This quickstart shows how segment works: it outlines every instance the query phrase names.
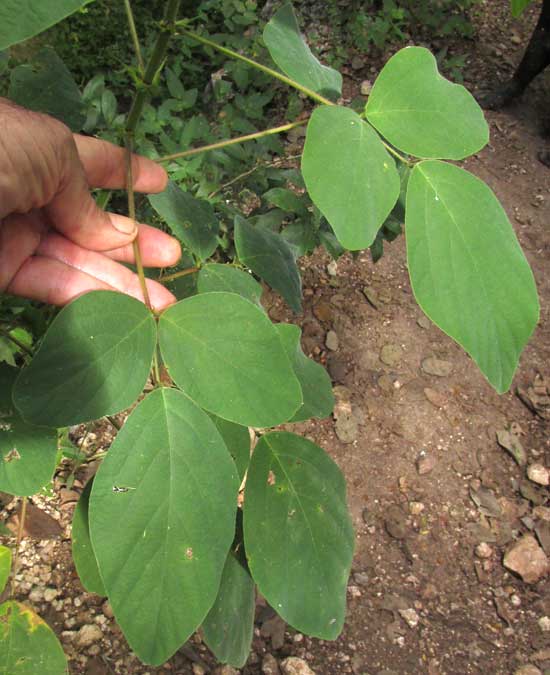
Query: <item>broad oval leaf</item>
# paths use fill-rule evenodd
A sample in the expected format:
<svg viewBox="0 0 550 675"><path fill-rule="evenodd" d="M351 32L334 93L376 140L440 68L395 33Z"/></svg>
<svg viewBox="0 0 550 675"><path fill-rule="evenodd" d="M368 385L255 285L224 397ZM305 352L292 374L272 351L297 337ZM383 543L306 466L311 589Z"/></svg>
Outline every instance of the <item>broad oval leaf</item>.
<svg viewBox="0 0 550 675"><path fill-rule="evenodd" d="M462 85L452 83L439 74L435 57L427 49L420 47L406 47L395 54L385 65L375 82L369 97L365 111L368 121L393 145L406 153L422 158L442 158L459 160L473 154L485 146L489 139L489 129L482 110L473 97Z"/></svg>
<svg viewBox="0 0 550 675"><path fill-rule="evenodd" d="M93 481L91 479L87 484L79 499L73 515L71 535L72 543L72 555L76 570L83 586L88 592L103 596L107 595L98 567L97 562L90 538L89 521L89 502Z"/></svg>
<svg viewBox="0 0 550 675"><path fill-rule="evenodd" d="M282 423L291 419L302 403L301 389L274 326L264 312L247 300L235 294L219 292L196 295L173 305L162 314L159 321L160 346L164 362L174 382L202 407L220 417L246 426L265 427Z"/></svg>
<svg viewBox="0 0 550 675"><path fill-rule="evenodd" d="M440 161L425 161L416 165L410 176L407 194L406 222L408 266L414 295L420 306L430 319L464 348L472 357L494 388L500 393L508 390L522 350L538 322L539 308L536 287L531 270L520 247L512 227L499 201L484 182L463 169Z"/></svg>
<svg viewBox="0 0 550 675"><path fill-rule="evenodd" d="M342 84L342 77L339 72L327 66L323 66L313 54L301 34L291 3L286 3L275 14L267 24L263 33L264 42L277 66L289 77L298 83L322 95L335 99L341 96Z"/></svg>
<svg viewBox="0 0 550 675"><path fill-rule="evenodd" d="M184 643L203 621L215 600L226 558L234 536L238 485L236 467L211 419L185 395L174 389L157 389L145 398L132 413L119 433L95 477L90 504L90 532L101 575L117 621L132 648L145 663L161 665Z"/></svg>
<svg viewBox="0 0 550 675"><path fill-rule="evenodd" d="M307 439L285 432L273 432L262 437L255 448L249 469L245 491L244 516L245 548L252 577L269 603L285 621L301 632L324 639L334 640L342 630L345 615L347 582L354 550L354 533L347 507L345 481L339 469L323 450ZM292 573L288 571L292 560Z"/></svg>
<svg viewBox="0 0 550 675"><path fill-rule="evenodd" d="M0 594L2 594L7 583L10 573L11 569L12 559L11 549L5 546L0 545Z"/></svg>
<svg viewBox="0 0 550 675"><path fill-rule="evenodd" d="M24 422L14 407L11 396L13 386L19 371L5 364L0 364L0 490L13 495L32 496L51 480L56 465L57 447L57 432L53 429L32 426Z"/></svg>
<svg viewBox="0 0 550 675"><path fill-rule="evenodd" d="M49 328L39 349L28 367L21 371L14 388L14 402L24 419L35 424L53 427L70 426L117 413L133 404L145 386L151 367L156 341L156 328L154 319L148 309L139 301L123 294L110 291L94 291L80 297L62 309Z"/></svg>
<svg viewBox="0 0 550 675"><path fill-rule="evenodd" d="M321 106L314 111L309 121L302 160L302 172L310 197L331 225L339 242L350 251L368 248L374 240L378 231L397 201L400 189L400 179L394 161L386 151L377 133L351 109L335 106Z"/></svg>
<svg viewBox="0 0 550 675"><path fill-rule="evenodd" d="M331 414L334 406L334 399L332 391L332 385L329 375L321 365L310 359L303 353L300 342L301 332L298 326L291 324L276 324L281 341L294 369L295 374L301 385L304 403L290 421L295 422L303 421L313 417L324 418Z"/></svg>
<svg viewBox="0 0 550 675"><path fill-rule="evenodd" d="M202 626L205 642L220 662L227 663L236 668L242 668L249 658L253 634L255 603L254 583L249 573L231 552L227 557L217 598Z"/></svg>
<svg viewBox="0 0 550 675"><path fill-rule="evenodd" d="M236 465L240 481L243 480L249 465L251 450L251 439L248 427L230 422L210 413L209 415L223 439L228 450Z"/></svg>
<svg viewBox="0 0 550 675"><path fill-rule="evenodd" d="M255 227L241 218L236 218L234 231L235 243L239 259L274 289L279 292L291 308L298 313L302 311L301 300L301 278L292 249L288 243L281 235L261 227Z"/></svg>
<svg viewBox="0 0 550 675"><path fill-rule="evenodd" d="M179 188L174 182L170 181L166 189L161 193L148 196L150 204L167 224L175 236L197 256L200 260L204 260L211 256L218 244L219 223L210 203L196 198Z"/></svg>
<svg viewBox="0 0 550 675"><path fill-rule="evenodd" d="M261 307L260 300L262 293L262 287L249 273L227 264L210 263L204 266L199 272L197 286L199 293L212 292L226 292L235 293L249 300L253 303Z"/></svg>
<svg viewBox="0 0 550 675"><path fill-rule="evenodd" d="M14 601L9 601L0 605L0 675L68 675L67 661L60 644L50 627L29 607Z"/></svg>
<svg viewBox="0 0 550 675"><path fill-rule="evenodd" d="M0 51L10 46L34 36L55 24L90 2L92 0L2 0L0 7Z"/></svg>

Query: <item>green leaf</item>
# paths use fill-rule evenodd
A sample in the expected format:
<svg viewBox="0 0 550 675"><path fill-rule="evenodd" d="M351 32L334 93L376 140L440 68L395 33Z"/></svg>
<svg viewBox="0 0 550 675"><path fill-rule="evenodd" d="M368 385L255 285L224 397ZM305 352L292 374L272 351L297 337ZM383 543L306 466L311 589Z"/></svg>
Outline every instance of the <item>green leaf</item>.
<svg viewBox="0 0 550 675"><path fill-rule="evenodd" d="M19 496L32 496L51 480L56 465L57 445L57 435L56 430L31 426L25 423L15 409L11 397L13 386L19 371L5 364L0 364L0 490Z"/></svg>
<svg viewBox="0 0 550 675"><path fill-rule="evenodd" d="M174 235L200 259L204 260L211 256L218 244L217 236L219 229L219 223L212 207L208 202L194 198L188 193L181 190L175 183L170 181L165 191L159 194L148 196L149 201L154 209L168 225Z"/></svg>
<svg viewBox="0 0 550 675"><path fill-rule="evenodd" d="M72 556L78 575L83 586L88 592L103 596L107 595L103 582L100 575L97 562L90 538L89 523L89 502L93 481L90 479L81 495L74 512L72 523Z"/></svg>
<svg viewBox="0 0 550 675"><path fill-rule="evenodd" d="M358 250L368 248L374 240L378 230L396 203L400 189L400 179L393 160L387 152L375 131L352 110L336 106L323 106L314 110L308 125L302 161L302 172L310 197L331 225L340 243L349 250Z"/></svg>
<svg viewBox="0 0 550 675"><path fill-rule="evenodd" d="M301 385L304 401L302 406L290 421L295 422L307 420L312 417L324 418L331 415L334 405L331 380L325 369L319 364L305 356L302 350L300 342L301 332L298 326L291 324L277 324L276 326L283 346L290 360L296 375Z"/></svg>
<svg viewBox="0 0 550 675"><path fill-rule="evenodd" d="M61 646L54 633L44 621L29 608L15 601L9 601L0 605L0 675L68 675L67 661Z"/></svg>
<svg viewBox="0 0 550 675"><path fill-rule="evenodd" d="M276 187L269 190L262 195L262 197L266 202L275 206L285 211L302 215L308 214L304 198L287 188Z"/></svg>
<svg viewBox="0 0 550 675"><path fill-rule="evenodd" d="M425 161L416 165L410 176L407 197L406 224L408 265L414 294L421 307L431 320L456 341L470 354L489 381L499 393L508 390L521 352L536 326L539 315L539 307L533 275L502 206L487 185L464 169L439 161Z"/></svg>
<svg viewBox="0 0 550 675"><path fill-rule="evenodd" d="M0 50L23 41L45 30L90 2L92 0L2 0L0 7Z"/></svg>
<svg viewBox="0 0 550 675"><path fill-rule="evenodd" d="M0 545L0 594L2 594L6 586L10 573L11 569L12 559L11 549L5 546Z"/></svg>
<svg viewBox="0 0 550 675"><path fill-rule="evenodd" d="M280 293L292 309L297 313L301 312L301 279L292 249L281 235L259 227L254 227L241 218L236 218L234 231L235 243L239 259L274 289Z"/></svg>
<svg viewBox="0 0 550 675"><path fill-rule="evenodd" d="M223 419L210 413L208 414L213 421L236 465L240 481L242 482L249 465L251 450L251 440L248 428Z"/></svg>
<svg viewBox="0 0 550 675"><path fill-rule="evenodd" d="M511 12L513 17L516 18L520 16L528 5L531 3L531 0L510 0Z"/></svg>
<svg viewBox="0 0 550 675"><path fill-rule="evenodd" d="M255 604L254 583L249 573L231 552L227 557L217 598L202 626L205 642L220 663L227 663L236 668L242 668L249 658L253 634Z"/></svg>
<svg viewBox="0 0 550 675"><path fill-rule="evenodd" d="M323 450L307 439L285 432L273 432L262 437L255 448L249 469L245 491L244 514L245 548L252 577L268 602L286 622L301 632L324 639L334 640L342 630L345 614L347 584L354 548L354 533L347 508L345 481L339 469ZM292 560L292 572L288 570Z"/></svg>
<svg viewBox="0 0 550 675"><path fill-rule="evenodd" d="M11 100L20 105L31 110L48 114L62 121L74 131L80 131L84 124L86 117L84 106L80 92L71 74L61 59L53 49L46 47L34 55L30 63L18 66L12 70L8 95ZM0 8L0 17L3 12Z"/></svg>
<svg viewBox="0 0 550 675"><path fill-rule="evenodd" d="M341 96L342 84L342 77L339 72L327 66L323 66L313 54L301 34L291 3L287 3L278 10L265 27L263 34L264 42L277 66L289 77L298 83L322 95L335 99Z"/></svg>
<svg viewBox="0 0 550 675"><path fill-rule="evenodd" d="M101 110L104 118L107 124L110 125L112 124L116 116L117 112L117 102L114 94L109 89L105 89L102 94L101 99Z"/></svg>
<svg viewBox="0 0 550 675"><path fill-rule="evenodd" d="M116 619L132 648L143 662L153 665L161 665L187 640L203 621L215 600L227 554L234 538L238 483L236 468L213 421L185 395L174 389L157 389L145 398L132 413L119 433L95 477L90 504L90 532L99 567Z"/></svg>
<svg viewBox="0 0 550 675"><path fill-rule="evenodd" d="M166 68L165 71L166 83L171 97L178 99L182 99L185 93L185 89L179 78L175 74L170 68Z"/></svg>
<svg viewBox="0 0 550 675"><path fill-rule="evenodd" d="M110 291L95 291L81 296L63 309L51 324L38 351L28 367L22 370L16 382L13 395L15 404L24 419L35 424L54 427L70 426L120 412L131 405L143 390L150 371L156 340L155 322L149 310L139 301L123 294Z"/></svg>
<svg viewBox="0 0 550 675"><path fill-rule="evenodd" d="M236 294L219 292L200 294L177 303L166 310L159 319L159 341L164 362L174 382L202 407L220 417L246 426L265 427L282 423L290 419L302 403L301 389L279 339L277 331L267 316L258 307Z"/></svg>
<svg viewBox="0 0 550 675"><path fill-rule="evenodd" d="M368 121L395 147L409 154L426 158L443 158L459 160L473 154L485 146L489 139L489 129L481 109L471 94L461 85L452 83L439 74L435 57L426 49L421 47L406 47L395 54L386 64L380 73L369 96L365 111Z"/></svg>
<svg viewBox="0 0 550 675"><path fill-rule="evenodd" d="M251 275L230 265L224 264L211 263L204 266L200 271L198 277L198 292L203 293L221 291L235 293L247 299L254 304L261 308L260 300L262 293L262 287Z"/></svg>

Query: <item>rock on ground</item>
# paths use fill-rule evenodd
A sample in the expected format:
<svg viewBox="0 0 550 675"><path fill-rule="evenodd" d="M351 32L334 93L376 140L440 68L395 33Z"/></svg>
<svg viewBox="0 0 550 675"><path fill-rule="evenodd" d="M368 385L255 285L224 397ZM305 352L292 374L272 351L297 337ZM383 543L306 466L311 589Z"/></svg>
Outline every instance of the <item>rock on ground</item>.
<svg viewBox="0 0 550 675"><path fill-rule="evenodd" d="M289 657L281 662L281 666L283 675L316 675L315 673L303 659L296 657Z"/></svg>
<svg viewBox="0 0 550 675"><path fill-rule="evenodd" d="M509 549L505 555L503 562L504 566L510 570L519 574L526 583L534 583L548 573L550 566L548 559L544 552L532 535L529 534L524 536Z"/></svg>

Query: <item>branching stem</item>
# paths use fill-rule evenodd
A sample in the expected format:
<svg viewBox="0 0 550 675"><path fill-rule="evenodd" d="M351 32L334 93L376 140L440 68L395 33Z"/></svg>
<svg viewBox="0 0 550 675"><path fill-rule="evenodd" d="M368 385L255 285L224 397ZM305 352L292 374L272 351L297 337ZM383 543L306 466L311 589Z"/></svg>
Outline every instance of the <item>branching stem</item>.
<svg viewBox="0 0 550 675"><path fill-rule="evenodd" d="M134 18L130 0L124 0L124 4L127 16L128 24L139 69L140 75L143 76L145 69L145 67L142 55Z"/></svg>
<svg viewBox="0 0 550 675"><path fill-rule="evenodd" d="M199 267L188 268L174 273L162 276L158 280L159 282L164 283L195 273L199 271Z"/></svg>

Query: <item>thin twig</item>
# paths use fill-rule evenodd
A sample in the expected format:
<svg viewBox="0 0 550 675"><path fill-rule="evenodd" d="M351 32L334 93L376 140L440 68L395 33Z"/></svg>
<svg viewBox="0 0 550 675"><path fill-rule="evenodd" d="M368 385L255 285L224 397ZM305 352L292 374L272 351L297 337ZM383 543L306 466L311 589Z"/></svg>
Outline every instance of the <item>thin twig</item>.
<svg viewBox="0 0 550 675"><path fill-rule="evenodd" d="M206 152L226 147L246 141L253 140L272 135L285 132L307 123L308 119L295 122L246 135L238 137L183 151L161 157L154 160L159 163L187 157Z"/></svg>
<svg viewBox="0 0 550 675"><path fill-rule="evenodd" d="M162 283L166 283L185 276L195 273L199 271L199 267L193 267L167 275L162 276L158 278L158 281Z"/></svg>
<svg viewBox="0 0 550 675"><path fill-rule="evenodd" d="M141 75L144 75L145 68L138 36L130 0L124 0L124 4L126 12L130 32L139 69Z"/></svg>
<svg viewBox="0 0 550 675"><path fill-rule="evenodd" d="M15 579L18 569L20 546L22 538L26 515L27 505L27 497L23 497L21 509L19 516L19 521L16 542L14 560L12 570L12 575L10 587L11 589L11 595L14 596L15 590Z"/></svg>
<svg viewBox="0 0 550 675"><path fill-rule="evenodd" d="M14 343L17 347L23 351L28 355L32 357L33 353L31 349L17 338L13 336L10 332L0 328L0 335L4 336L7 339Z"/></svg>

